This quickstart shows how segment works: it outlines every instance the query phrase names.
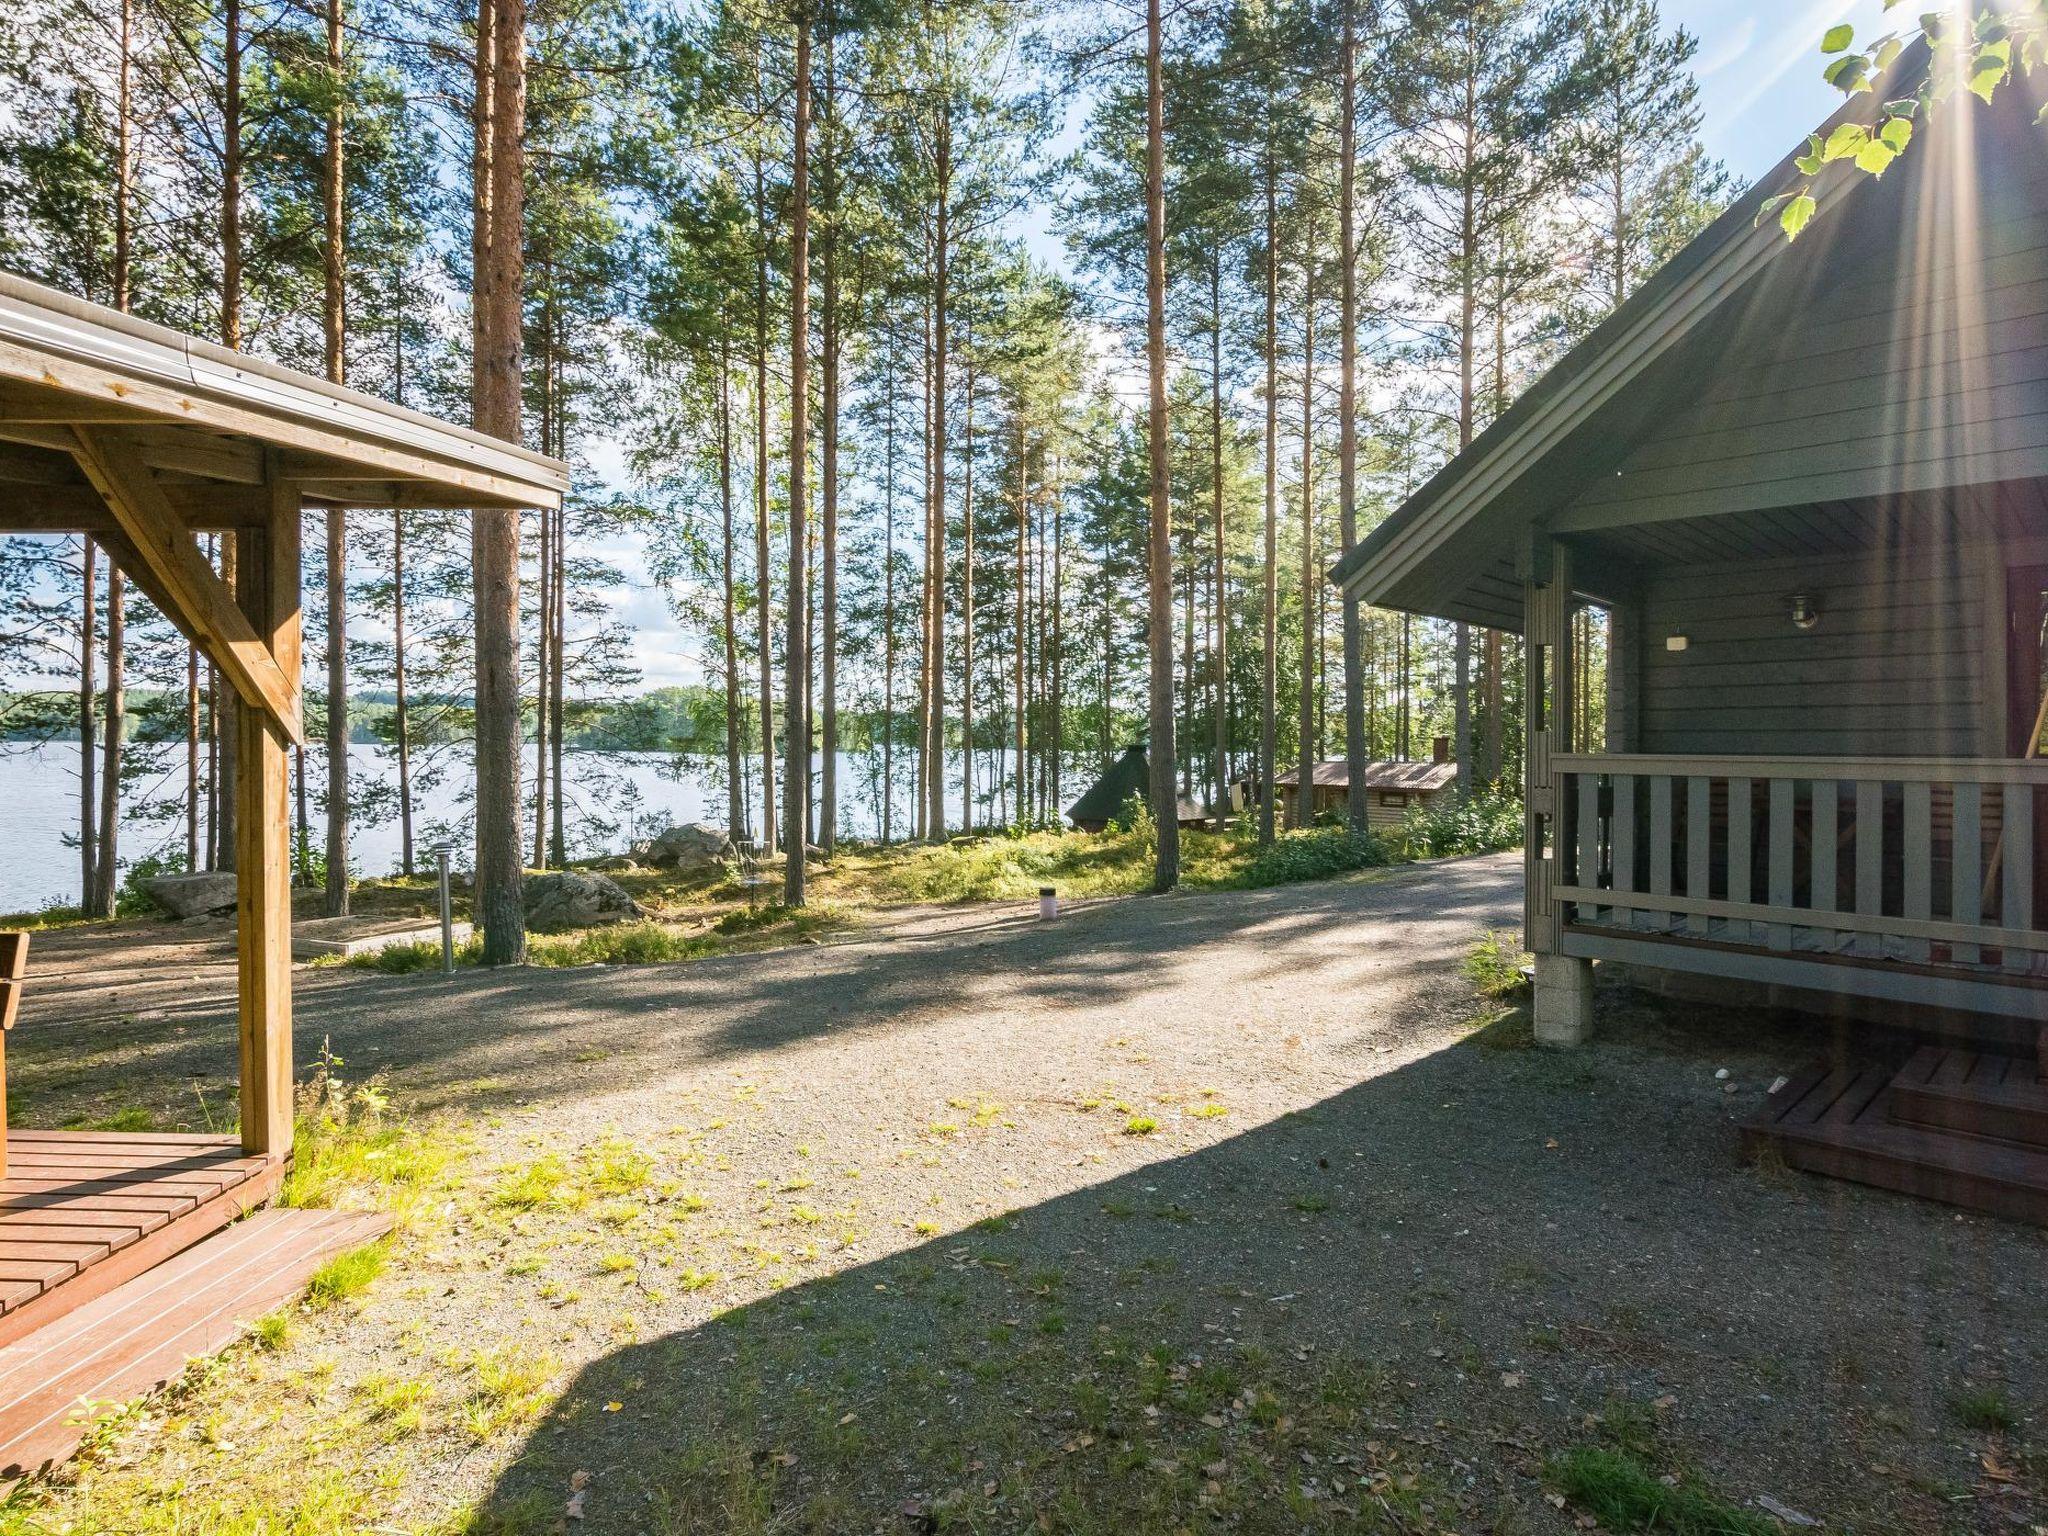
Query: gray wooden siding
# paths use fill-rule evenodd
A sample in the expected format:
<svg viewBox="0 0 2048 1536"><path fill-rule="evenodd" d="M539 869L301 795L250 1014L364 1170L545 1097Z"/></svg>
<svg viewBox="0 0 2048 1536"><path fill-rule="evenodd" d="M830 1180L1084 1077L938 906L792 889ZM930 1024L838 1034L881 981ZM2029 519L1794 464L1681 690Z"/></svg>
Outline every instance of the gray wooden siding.
<svg viewBox="0 0 2048 1536"><path fill-rule="evenodd" d="M1996 630L1987 635L1983 578L1960 555L1921 548L1856 556L1661 568L1643 573L1640 615L1640 749L1648 753L1810 756L1977 756L1983 751L1987 713L2002 710L1986 658ZM1789 622L1789 595L1799 590L1816 596L1822 613L1818 627L1802 633ZM1673 635L1686 636L1688 649L1672 653L1665 642Z"/></svg>
<svg viewBox="0 0 2048 1536"><path fill-rule="evenodd" d="M1873 271L1846 248L1818 271L1805 262L1779 271L1731 301L1720 356L1701 372L1700 393L1637 443L1615 472L1593 481L1567 511L1605 524L1744 511L2048 474L2048 206L2048 191L2022 178L1985 192L1994 199L1965 238L1954 234L1954 218L1919 189L1891 214L1919 230L1898 258Z"/></svg>

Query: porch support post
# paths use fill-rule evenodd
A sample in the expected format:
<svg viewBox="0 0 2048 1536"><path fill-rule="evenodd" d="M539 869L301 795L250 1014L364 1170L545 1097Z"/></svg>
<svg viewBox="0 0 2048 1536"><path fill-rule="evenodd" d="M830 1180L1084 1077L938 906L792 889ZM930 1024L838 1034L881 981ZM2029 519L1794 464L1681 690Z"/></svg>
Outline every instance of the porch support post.
<svg viewBox="0 0 2048 1536"><path fill-rule="evenodd" d="M1591 1037L1593 1021L1592 963L1586 959L1563 955L1539 953L1535 955L1534 1035L1539 1044L1558 1046L1580 1046Z"/></svg>
<svg viewBox="0 0 2048 1536"><path fill-rule="evenodd" d="M242 704L236 709L236 775L241 1138L246 1151L278 1160L288 1156L292 1146L293 1078L286 729L271 713ZM296 703L301 675L300 582L300 499L297 485L278 476L274 452L269 465L270 515L264 527L239 533L236 602L276 663Z"/></svg>
<svg viewBox="0 0 2048 1536"><path fill-rule="evenodd" d="M1529 665L1526 741L1525 873L1527 897L1526 944L1535 956L1535 1033L1541 1043L1577 1046L1591 1035L1591 962L1561 954L1563 907L1550 895L1558 885L1571 883L1571 855L1575 844L1572 796L1562 792L1552 759L1572 751L1574 657L1572 631L1573 586L1571 549L1562 542L1540 532L1531 542L1525 569L1525 634Z"/></svg>

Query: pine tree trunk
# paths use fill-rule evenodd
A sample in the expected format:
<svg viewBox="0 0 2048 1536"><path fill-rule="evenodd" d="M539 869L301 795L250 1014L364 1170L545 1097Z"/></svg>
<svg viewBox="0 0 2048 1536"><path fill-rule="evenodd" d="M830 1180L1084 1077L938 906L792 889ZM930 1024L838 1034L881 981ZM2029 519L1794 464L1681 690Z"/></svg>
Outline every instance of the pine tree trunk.
<svg viewBox="0 0 2048 1536"><path fill-rule="evenodd" d="M1268 132L1264 161L1265 239L1264 262L1265 308L1263 338L1265 381L1264 443L1264 516L1262 701L1259 773L1259 842L1263 848L1275 840L1278 805L1277 771L1279 495L1278 466L1278 334L1277 171L1273 138Z"/></svg>
<svg viewBox="0 0 2048 1536"><path fill-rule="evenodd" d="M964 380L963 488L963 547L961 623L961 724L963 739L963 827L971 833L976 826L974 748L974 593L975 571L973 478L975 445L974 433L975 371L970 317L966 331L966 358Z"/></svg>
<svg viewBox="0 0 2048 1536"><path fill-rule="evenodd" d="M1029 494L1028 455L1025 425L1021 413L1016 418L1016 448L1018 483L1016 514L1014 620L1013 652L1014 728L1016 761L1014 786L1017 822L1021 825L1028 821L1028 713L1026 695L1026 626L1027 598L1026 575Z"/></svg>
<svg viewBox="0 0 2048 1536"><path fill-rule="evenodd" d="M819 817L819 844L829 855L838 843L838 541L840 369L838 232L841 203L837 164L839 124L838 116L835 34L828 28L825 43L825 109L820 137L828 202L827 221L821 254L821 417L822 667L821 680L822 770Z"/></svg>
<svg viewBox="0 0 2048 1536"><path fill-rule="evenodd" d="M200 736L200 714L198 650L188 643L186 649L185 713L186 751L186 835L185 870L194 873L200 868L201 849Z"/></svg>
<svg viewBox="0 0 2048 1536"><path fill-rule="evenodd" d="M1357 325L1356 138L1357 82L1353 0L1342 0L1340 136L1341 341L1339 452L1339 535L1342 553L1348 556L1357 540ZM1368 829L1369 817L1365 767L1368 757L1365 731L1363 641L1360 608L1355 592L1347 586L1342 597L1342 636L1345 702L1345 739L1347 770L1347 819L1352 832L1360 835Z"/></svg>
<svg viewBox="0 0 2048 1536"><path fill-rule="evenodd" d="M103 753L99 789L100 797L94 895L88 904L88 915L103 917L115 916L118 886L118 848L121 769L125 723L125 584L121 571L110 560L107 573L106 640Z"/></svg>
<svg viewBox="0 0 2048 1536"><path fill-rule="evenodd" d="M719 363L719 458L721 525L720 561L724 666L724 730L727 785L728 837L736 845L741 841L746 818L742 759L742 702L739 675L738 623L734 565L734 525L729 328L721 325Z"/></svg>
<svg viewBox="0 0 2048 1536"><path fill-rule="evenodd" d="M784 882L784 904L800 908L806 901L806 834L809 816L810 774L807 710L801 707L808 691L808 579L806 573L808 526L809 160L811 39L809 17L800 10L797 17L792 109L793 171L791 194L791 238L789 555L784 696L793 718L786 725L784 784L787 817Z"/></svg>
<svg viewBox="0 0 2048 1536"><path fill-rule="evenodd" d="M1211 422L1212 534L1214 543L1213 596L1213 724L1214 730L1213 823L1218 832L1224 828L1229 810L1229 753L1227 579L1224 509L1224 465L1223 388L1221 372L1221 334L1223 326L1221 295L1221 250L1212 253L1210 265L1211 338Z"/></svg>
<svg viewBox="0 0 2048 1536"><path fill-rule="evenodd" d="M347 570L345 511L336 507L326 513L327 653L327 764L326 863L323 911L331 918L349 911L348 835L350 802L348 750L349 732L346 651ZM343 100L343 0L326 0L326 68L333 97L327 116L323 167L323 321L326 375L334 383L346 380L345 179Z"/></svg>
<svg viewBox="0 0 2048 1536"><path fill-rule="evenodd" d="M1307 828L1314 818L1314 770L1317 759L1315 721L1315 655L1319 642L1316 617L1317 567L1314 533L1313 492L1313 390L1315 359L1315 302L1313 234L1311 229L1305 254L1304 348L1301 411L1301 532L1302 536L1301 603L1302 647L1298 731L1298 779L1294 825Z"/></svg>
<svg viewBox="0 0 2048 1536"><path fill-rule="evenodd" d="M473 907L483 929L482 961L488 965L522 963L526 956L522 854L519 515L506 509L476 509L472 514L475 652L476 864ZM479 92L479 105L489 107L488 135L481 134L488 171L488 200L484 207L488 308L481 327L481 350L474 361L476 429L515 443L522 435L522 356L525 68L524 63L525 0L481 0L479 34L489 33L489 90Z"/></svg>
<svg viewBox="0 0 2048 1536"><path fill-rule="evenodd" d="M928 765L926 773L926 833L935 842L944 842L947 830L944 790L945 706L945 642L947 411L950 228L952 159L950 102L941 104L936 135L936 201L933 300L933 382L932 449L929 497L930 542L927 557L932 593L931 602Z"/></svg>
<svg viewBox="0 0 2048 1536"><path fill-rule="evenodd" d="M768 249L765 175L758 147L753 162L757 228L755 328L755 596L762 777L761 795L762 819L759 841L764 856L772 856L777 846L774 692L773 687L771 560L769 515L768 293Z"/></svg>
<svg viewBox="0 0 2048 1536"><path fill-rule="evenodd" d="M89 913L97 885L96 847L98 826L97 767L97 546L87 537L81 543L82 578L79 629L80 683L78 698L79 776L79 845L81 861L80 909Z"/></svg>
<svg viewBox="0 0 2048 1536"><path fill-rule="evenodd" d="M893 841L895 796L894 757L896 715L895 698L897 635L895 592L896 457L896 395L895 350L891 347L887 354L884 468L883 671L882 797L880 835L885 848Z"/></svg>
<svg viewBox="0 0 2048 1536"><path fill-rule="evenodd" d="M415 874L415 849L411 771L410 721L406 656L407 620L404 512L393 511L393 631L394 727L397 760L402 870L407 879Z"/></svg>
<svg viewBox="0 0 2048 1536"><path fill-rule="evenodd" d="M1165 178L1161 0L1146 0L1146 247L1149 503L1149 746L1150 792L1157 837L1153 890L1163 893L1174 888L1180 879L1172 643L1172 546L1166 350Z"/></svg>

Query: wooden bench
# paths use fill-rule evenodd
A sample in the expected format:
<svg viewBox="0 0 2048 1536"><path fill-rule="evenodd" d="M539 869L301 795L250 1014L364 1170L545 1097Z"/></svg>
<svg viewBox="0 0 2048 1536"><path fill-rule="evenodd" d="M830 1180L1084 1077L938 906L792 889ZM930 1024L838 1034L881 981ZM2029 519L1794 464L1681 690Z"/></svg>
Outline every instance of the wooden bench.
<svg viewBox="0 0 2048 1536"><path fill-rule="evenodd" d="M0 1179L7 1174L6 1138L7 1124L6 1114L5 1035L15 1025L25 980L29 934L24 931L0 932Z"/></svg>

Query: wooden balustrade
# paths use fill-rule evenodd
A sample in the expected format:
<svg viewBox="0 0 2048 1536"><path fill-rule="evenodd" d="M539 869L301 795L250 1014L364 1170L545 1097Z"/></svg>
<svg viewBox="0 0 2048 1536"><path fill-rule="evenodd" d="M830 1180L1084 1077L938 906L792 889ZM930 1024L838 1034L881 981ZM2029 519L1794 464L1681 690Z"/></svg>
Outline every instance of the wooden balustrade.
<svg viewBox="0 0 2048 1536"><path fill-rule="evenodd" d="M1567 927L1646 936L1661 935L1776 951L2048 975L2048 932L2036 921L2036 811L2048 815L2048 760L1804 759L1572 754L1554 758L1559 817L1556 900L1567 905Z"/></svg>

